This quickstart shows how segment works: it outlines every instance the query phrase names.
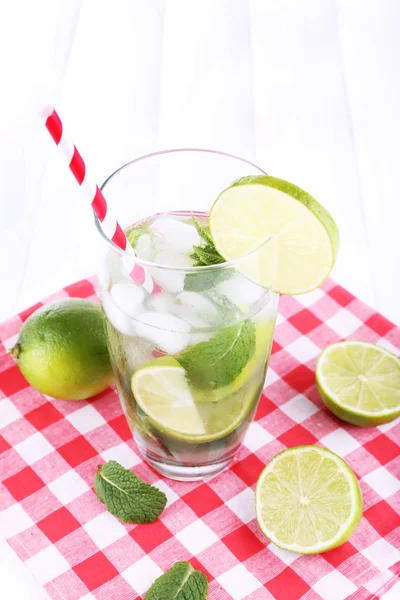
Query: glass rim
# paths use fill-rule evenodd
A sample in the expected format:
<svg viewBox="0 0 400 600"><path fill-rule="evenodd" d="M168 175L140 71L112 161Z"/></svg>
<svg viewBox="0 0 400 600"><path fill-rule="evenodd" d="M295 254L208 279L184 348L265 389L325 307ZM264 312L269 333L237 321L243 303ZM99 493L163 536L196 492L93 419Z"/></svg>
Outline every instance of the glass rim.
<svg viewBox="0 0 400 600"><path fill-rule="evenodd" d="M153 268L162 269L168 271L178 271L188 273L194 273L207 272L230 268L248 259L260 251L270 240L272 236L266 237L259 246L244 255L228 261L214 265L184 267L180 266L166 265L142 259L122 249L113 242L104 232L98 217L94 214L95 225L102 238L106 241L109 247L121 256L125 257L133 263L141 266L145 268ZM100 186L101 191L104 192L108 183L122 171L131 166L146 160L160 156L178 153L185 153L189 152L209 154L227 158L233 159L258 170L261 175L268 174L254 163L233 154L217 150L198 148L177 148L157 151L143 155L125 163L108 176ZM177 214L179 211L165 211L161 214ZM196 214L196 211L186 211ZM149 215L149 218L157 215Z"/></svg>

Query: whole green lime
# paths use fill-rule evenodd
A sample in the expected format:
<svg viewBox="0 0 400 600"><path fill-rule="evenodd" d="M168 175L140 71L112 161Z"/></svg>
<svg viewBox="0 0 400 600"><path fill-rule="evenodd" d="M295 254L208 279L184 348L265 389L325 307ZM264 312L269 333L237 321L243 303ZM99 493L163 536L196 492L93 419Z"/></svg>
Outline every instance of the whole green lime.
<svg viewBox="0 0 400 600"><path fill-rule="evenodd" d="M81 299L66 299L43 306L30 316L21 328L17 344L10 350L27 382L41 392L58 399L69 400L84 400L102 391L112 382L112 374L103 322L103 316L99 305L93 302Z"/></svg>

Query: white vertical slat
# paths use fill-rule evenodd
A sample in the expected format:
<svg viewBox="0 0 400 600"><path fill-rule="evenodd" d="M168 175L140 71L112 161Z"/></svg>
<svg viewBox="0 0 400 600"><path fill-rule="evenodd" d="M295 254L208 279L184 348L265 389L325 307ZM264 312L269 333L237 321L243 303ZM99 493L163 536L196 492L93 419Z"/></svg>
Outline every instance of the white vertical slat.
<svg viewBox="0 0 400 600"><path fill-rule="evenodd" d="M307 190L332 212L341 232L341 249L333 276L352 291L371 304L375 303L370 271L370 265L352 134L352 126L343 79L343 72L334 0L307 0L300 2L293 0L249 0L252 13L253 52L256 112L257 161L271 174L290 180Z"/></svg>
<svg viewBox="0 0 400 600"><path fill-rule="evenodd" d="M24 1L2 3L0 9L0 52L1 78L4 83L0 97L0 253L2 257L0 264L0 279L7 290L2 296L0 302L0 320L14 312L24 276L32 237L34 233L48 146L39 124L38 113L43 103L56 102L60 98L72 43L80 9L80 0L63 0L57 3L52 0Z"/></svg>
<svg viewBox="0 0 400 600"><path fill-rule="evenodd" d="M82 6L82 11L66 78L60 113L95 179L101 183L116 167L155 148L158 130L158 113L161 48L163 21L163 2L152 3L124 0L111 3L106 0L87 0ZM101 245L98 234L94 227L92 212L85 199L56 148L52 146L50 159L44 181L40 213L40 225L35 233L29 260L29 268L19 303L24 306L79 278L96 272Z"/></svg>
<svg viewBox="0 0 400 600"><path fill-rule="evenodd" d="M370 251L369 257L379 309L395 322L400 323L400 248L399 233L400 211L399 176L400 154L399 150L400 130L400 40L399 36L400 18L400 2L396 0L337 0L338 18L347 91L349 100L358 165Z"/></svg>
<svg viewBox="0 0 400 600"><path fill-rule="evenodd" d="M252 158L254 150L254 134L251 57L251 33L249 27L249 9L247 0L218 0L205 0L196 3L183 0L167 0L166 6L161 83L161 109L159 147L199 147L223 150Z"/></svg>

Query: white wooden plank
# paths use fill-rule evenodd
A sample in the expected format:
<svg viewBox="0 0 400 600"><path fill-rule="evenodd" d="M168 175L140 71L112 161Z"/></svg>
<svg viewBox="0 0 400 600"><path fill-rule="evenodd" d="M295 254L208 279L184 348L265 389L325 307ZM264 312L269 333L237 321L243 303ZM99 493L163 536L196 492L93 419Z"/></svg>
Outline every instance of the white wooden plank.
<svg viewBox="0 0 400 600"><path fill-rule="evenodd" d="M337 280L367 302L374 304L375 300L372 286L367 244L347 100L345 92L334 2L330 0L307 0L300 2L293 0L249 0L252 12L254 93L256 105L257 162L270 173L292 181L307 190L332 212L341 232L341 250L333 275Z"/></svg>
<svg viewBox="0 0 400 600"><path fill-rule="evenodd" d="M106 0L88 0L83 6L67 73L60 113L94 177L101 183L116 167L155 148L158 129L158 98L163 18L163 2L152 4L126 0L111 3ZM99 255L102 249L99 236L94 227L92 212L57 150L51 146L51 155L44 181L37 228L32 242L26 276L18 306L23 307L75 280L94 273L97 269Z"/></svg>
<svg viewBox="0 0 400 600"><path fill-rule="evenodd" d="M195 3L184 0L167 0L166 8L161 81L161 105L159 146L164 148L171 147L196 147L223 150L249 158L253 157L254 147L253 95L251 60L251 38L248 0L221 0L217 2L210 0Z"/></svg>
<svg viewBox="0 0 400 600"><path fill-rule="evenodd" d="M357 167L360 178L369 246L368 258L372 270L378 307L394 321L400 324L400 250L399 237L400 209L398 175L399 171L400 108L400 40L399 36L400 14L400 3L396 0L338 0L337 3L345 78L350 107L357 158Z"/></svg>
<svg viewBox="0 0 400 600"><path fill-rule="evenodd" d="M39 0L33 3L26 0L13 3L2 3L0 18L0 48L2 81L6 81L0 101L0 253L3 258L0 262L0 279L7 288L7 292L0 297L0 320L15 311L25 271L31 241L34 231L47 152L47 144L39 125L38 112L43 103L56 102L60 96L68 59L80 8L80 0L66 0L56 3L51 0Z"/></svg>

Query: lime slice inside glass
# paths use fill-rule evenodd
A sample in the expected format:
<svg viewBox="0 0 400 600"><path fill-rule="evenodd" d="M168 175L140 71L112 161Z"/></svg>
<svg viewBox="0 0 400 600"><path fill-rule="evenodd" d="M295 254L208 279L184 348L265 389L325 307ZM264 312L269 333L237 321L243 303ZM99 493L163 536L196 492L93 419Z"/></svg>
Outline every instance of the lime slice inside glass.
<svg viewBox="0 0 400 600"><path fill-rule="evenodd" d="M332 452L317 446L299 446L284 451L276 455L265 468L258 479L256 490L256 516L262 532L274 543L281 548L298 553L311 554L323 552L339 546L349 538L360 520L363 508L362 496L358 482L353 472L341 458Z"/></svg>
<svg viewBox="0 0 400 600"><path fill-rule="evenodd" d="M163 434L188 443L206 443L223 438L231 433L244 421L255 406L261 392L263 378L258 377L251 380L237 390L227 385L223 391L217 390L218 394L211 391L197 390L190 387L185 371L173 357L160 357L144 365L133 374L131 382L132 391L138 405L149 420L151 425Z"/></svg>
<svg viewBox="0 0 400 600"><path fill-rule="evenodd" d="M146 415L159 429L173 432L179 435L188 436L199 436L205 433L205 428L189 387L184 370L175 359L168 357L161 357L144 365L133 374L131 382L132 391L137 403Z"/></svg>
<svg viewBox="0 0 400 600"><path fill-rule="evenodd" d="M345 341L327 346L318 359L316 370L317 385L324 403L336 416L352 424L362 426L373 426L389 422L400 415L400 359L381 347L373 344L359 341Z"/></svg>
<svg viewBox="0 0 400 600"><path fill-rule="evenodd" d="M211 209L210 216L210 229L216 249L227 261L253 254L239 263L234 267L254 282L279 293L294 295L304 293L315 289L325 280L332 268L339 248L339 232L331 215L309 194L289 182L269 176L268 175L243 177L220 194Z"/></svg>

